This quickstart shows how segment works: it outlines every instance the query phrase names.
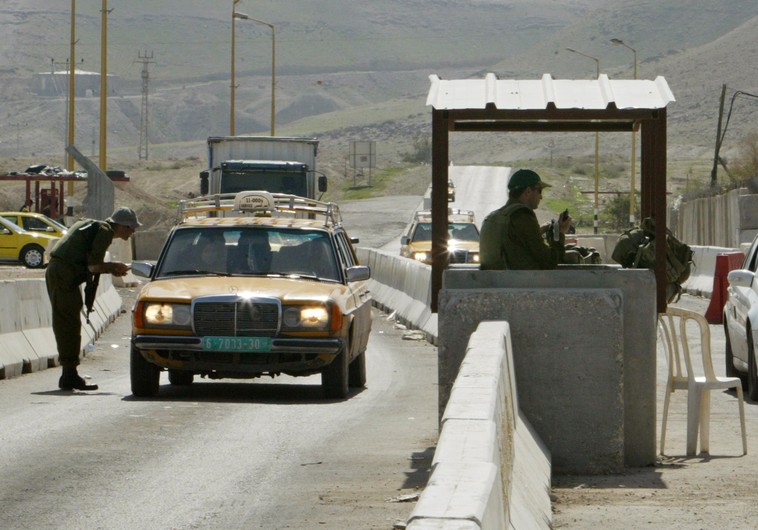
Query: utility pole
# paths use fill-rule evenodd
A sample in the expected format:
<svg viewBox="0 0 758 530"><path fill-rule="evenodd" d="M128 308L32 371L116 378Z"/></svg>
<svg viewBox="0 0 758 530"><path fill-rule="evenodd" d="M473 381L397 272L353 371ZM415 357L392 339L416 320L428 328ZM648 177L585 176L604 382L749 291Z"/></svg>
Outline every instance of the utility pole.
<svg viewBox="0 0 758 530"><path fill-rule="evenodd" d="M723 84L720 99L719 114L718 119L716 140L715 147L715 151L711 173L711 187L714 188L717 186L717 168L720 148L723 138L722 131L721 133L725 98L726 88L726 84Z"/></svg>
<svg viewBox="0 0 758 530"><path fill-rule="evenodd" d="M142 63L142 70L141 74L142 80L142 97L141 110L140 133L140 139L138 155L139 160L149 160L148 145L148 134L149 114L148 99L149 77L148 65L155 62L152 60L154 56L152 50L149 55L146 50L144 55L138 52L138 58Z"/></svg>
<svg viewBox="0 0 758 530"><path fill-rule="evenodd" d="M100 123L99 146L99 166L104 172L107 168L107 91L107 16L113 10L108 10L107 5L107 0L102 0L101 17L101 67L100 90Z"/></svg>

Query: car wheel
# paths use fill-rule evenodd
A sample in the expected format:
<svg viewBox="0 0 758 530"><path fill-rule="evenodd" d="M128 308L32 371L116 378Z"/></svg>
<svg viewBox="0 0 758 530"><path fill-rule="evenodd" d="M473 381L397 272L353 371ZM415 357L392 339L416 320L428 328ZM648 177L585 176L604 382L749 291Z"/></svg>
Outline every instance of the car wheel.
<svg viewBox="0 0 758 530"><path fill-rule="evenodd" d="M349 344L347 339L342 350L329 365L324 368L321 375L322 379L322 386L324 397L331 399L343 399L347 397L349 391L348 376L349 372L347 359L348 359Z"/></svg>
<svg viewBox="0 0 758 530"><path fill-rule="evenodd" d="M27 268L41 268L44 264L44 250L40 245L31 244L23 248L20 254L20 261L22 261Z"/></svg>
<svg viewBox="0 0 758 530"><path fill-rule="evenodd" d="M725 339L725 374L729 377L740 377L743 381L743 387L745 380L744 375L737 371L734 366L733 357L728 327L726 319L723 320Z"/></svg>
<svg viewBox="0 0 758 530"><path fill-rule="evenodd" d="M160 368L144 359L138 349L132 346L130 357L130 366L131 388L133 395L139 397L152 397L157 395L159 390Z"/></svg>
<svg viewBox="0 0 758 530"><path fill-rule="evenodd" d="M359 388L365 387L366 381L366 356L365 352L361 352L349 365L349 369L348 382L350 387Z"/></svg>
<svg viewBox="0 0 758 530"><path fill-rule="evenodd" d="M755 350L753 342L751 339L751 333L749 325L747 329L748 341L748 392L749 398L753 401L758 401L758 374L755 356Z"/></svg>
<svg viewBox="0 0 758 530"><path fill-rule="evenodd" d="M168 378L171 385L180 386L187 386L192 384L194 376L193 372L178 370L168 370Z"/></svg>

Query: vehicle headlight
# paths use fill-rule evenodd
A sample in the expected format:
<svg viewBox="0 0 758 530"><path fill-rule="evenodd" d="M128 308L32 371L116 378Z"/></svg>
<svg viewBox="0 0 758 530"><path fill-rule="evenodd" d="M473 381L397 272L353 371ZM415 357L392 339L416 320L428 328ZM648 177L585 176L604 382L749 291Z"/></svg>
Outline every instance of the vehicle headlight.
<svg viewBox="0 0 758 530"><path fill-rule="evenodd" d="M189 304L179 304L152 302L147 302L142 305L141 311L136 312L142 317L142 324L144 327L181 328L191 328L191 309Z"/></svg>
<svg viewBox="0 0 758 530"><path fill-rule="evenodd" d="M429 261L430 261L430 253L426 252L414 252L412 257L416 260L424 262Z"/></svg>
<svg viewBox="0 0 758 530"><path fill-rule="evenodd" d="M473 252L469 254L472 263L479 263L480 260L480 256L478 252Z"/></svg>
<svg viewBox="0 0 758 530"><path fill-rule="evenodd" d="M283 325L288 328L325 329L329 323L329 312L325 306L317 305L319 306L291 306L284 309L283 316Z"/></svg>

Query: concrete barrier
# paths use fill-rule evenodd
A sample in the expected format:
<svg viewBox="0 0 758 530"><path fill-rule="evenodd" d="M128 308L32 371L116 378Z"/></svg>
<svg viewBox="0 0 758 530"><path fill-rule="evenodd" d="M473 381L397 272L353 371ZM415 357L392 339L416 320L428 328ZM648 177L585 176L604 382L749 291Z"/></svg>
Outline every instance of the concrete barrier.
<svg viewBox="0 0 758 530"><path fill-rule="evenodd" d="M694 266L688 279L682 286L683 292L697 296L706 297L710 298L713 290L713 283L715 272L716 262L716 258L719 254L733 252L738 249L722 247L704 246L692 246Z"/></svg>
<svg viewBox="0 0 758 530"><path fill-rule="evenodd" d="M408 530L476 528L498 530L506 528L550 528L552 519L549 495L550 483L550 456L519 410L516 389L509 326L504 322L482 322L471 336L466 354L443 416L440 436L434 456L432 476L407 522Z"/></svg>
<svg viewBox="0 0 758 530"><path fill-rule="evenodd" d="M371 278L369 282L369 288L376 306L382 309L388 309L395 312L400 322L425 332L428 342L437 345L437 314L431 312L431 267L417 261L403 258L396 254L379 250L357 248L359 262L371 268Z"/></svg>
<svg viewBox="0 0 758 530"><path fill-rule="evenodd" d="M55 339L52 329L52 314L44 278L24 279L0 281L0 299L15 300L14 304L0 304L0 379L15 377L20 375L58 366L58 357ZM107 325L117 317L122 308L122 300L114 286L110 275L102 275L95 303L95 310L90 316L90 325L82 314L82 335L81 352L86 355L88 345L99 337Z"/></svg>

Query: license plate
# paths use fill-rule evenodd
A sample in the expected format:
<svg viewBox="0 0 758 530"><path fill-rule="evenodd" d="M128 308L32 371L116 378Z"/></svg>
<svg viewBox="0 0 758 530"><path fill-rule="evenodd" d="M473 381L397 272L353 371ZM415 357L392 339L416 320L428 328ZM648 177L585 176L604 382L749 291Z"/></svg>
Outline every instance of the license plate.
<svg viewBox="0 0 758 530"><path fill-rule="evenodd" d="M210 336L202 338L202 343L203 349L207 351L231 351L254 352L268 352L271 348L271 338L267 337L219 337Z"/></svg>

